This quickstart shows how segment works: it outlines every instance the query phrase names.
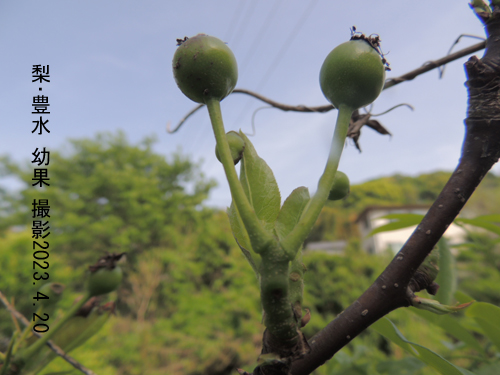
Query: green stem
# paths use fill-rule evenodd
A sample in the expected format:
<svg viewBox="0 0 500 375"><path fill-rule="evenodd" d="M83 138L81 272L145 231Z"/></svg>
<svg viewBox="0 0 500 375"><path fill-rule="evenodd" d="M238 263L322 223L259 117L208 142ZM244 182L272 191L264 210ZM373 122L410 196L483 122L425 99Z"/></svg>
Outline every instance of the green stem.
<svg viewBox="0 0 500 375"><path fill-rule="evenodd" d="M289 276L289 293L290 303L292 304L294 312L297 316L301 317L302 311L303 294L304 284L304 266L302 260L302 251L299 251L297 255L294 260L290 263Z"/></svg>
<svg viewBox="0 0 500 375"><path fill-rule="evenodd" d="M224 128L220 106L220 102L215 99L208 99L206 103L213 129L219 153L229 185L232 197L235 204L242 219L244 225L249 235L251 244L255 252L258 253L271 246L275 241L271 234L267 232L259 220L254 210L250 204L245 194L237 175L231 155Z"/></svg>
<svg viewBox="0 0 500 375"><path fill-rule="evenodd" d="M1 370L0 375L6 375L8 372L10 365L10 361L12 354L13 348L17 338L18 334L17 330L14 334L13 334L3 361L2 369Z"/></svg>
<svg viewBox="0 0 500 375"><path fill-rule="evenodd" d="M343 149L353 109L345 106L340 106L339 108L337 120L327 164L318 184L318 188L314 196L297 224L293 230L282 242L282 246L287 253L290 259L293 259L309 234L328 198L329 193L333 185L333 183Z"/></svg>
<svg viewBox="0 0 500 375"><path fill-rule="evenodd" d="M279 339L288 341L297 339L297 329L289 297L289 261L285 259L280 261L274 260L272 254L264 253L261 269L261 298L262 304L265 314L264 324L275 337Z"/></svg>
<svg viewBox="0 0 500 375"><path fill-rule="evenodd" d="M21 335L21 336L15 345L13 351L15 354L17 351L19 346L25 339L29 332L30 334L32 330L32 329L35 324L35 320L31 319L30 324L27 326L26 326ZM42 309L41 305L36 312L37 315L41 315Z"/></svg>
<svg viewBox="0 0 500 375"><path fill-rule="evenodd" d="M30 358L36 353L53 337L55 333L59 331L70 318L75 315L78 310L90 299L91 295L87 292L82 299L75 304L60 321L38 340L34 342L31 346L21 352L19 356L19 360L24 362Z"/></svg>

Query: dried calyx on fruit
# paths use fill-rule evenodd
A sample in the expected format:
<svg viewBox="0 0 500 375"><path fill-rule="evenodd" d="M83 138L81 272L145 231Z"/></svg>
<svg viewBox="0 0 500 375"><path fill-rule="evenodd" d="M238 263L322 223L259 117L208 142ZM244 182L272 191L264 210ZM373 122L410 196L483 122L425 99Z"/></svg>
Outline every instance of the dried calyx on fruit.
<svg viewBox="0 0 500 375"><path fill-rule="evenodd" d="M223 99L232 92L236 84L238 76L237 64L234 55L224 42L217 38L203 34L199 34L191 38L177 39L178 47L173 58L173 71L175 80L179 88L187 97L196 102L201 103L206 103L208 99L215 99L219 101Z"/></svg>
<svg viewBox="0 0 500 375"><path fill-rule="evenodd" d="M243 156L243 152L245 148L245 142L241 136L237 132L233 131L229 131L226 135L227 142L228 142L232 158L235 165L240 161ZM217 145L215 150L217 159L221 162L221 159Z"/></svg>
<svg viewBox="0 0 500 375"><path fill-rule="evenodd" d="M381 51L380 44L381 40L378 35L368 36L358 32L354 26L351 32L351 39L332 50L323 63L320 73L320 84L325 97L337 108L345 106L352 111L372 103L378 96L383 88L385 80L385 71L390 70L389 64Z"/></svg>
<svg viewBox="0 0 500 375"><path fill-rule="evenodd" d="M127 253L122 253L120 254L111 254L101 257L98 262L91 266L89 266L90 274L88 281L87 288L90 296L96 296L112 292L117 289L121 282L122 278L122 270L116 263Z"/></svg>

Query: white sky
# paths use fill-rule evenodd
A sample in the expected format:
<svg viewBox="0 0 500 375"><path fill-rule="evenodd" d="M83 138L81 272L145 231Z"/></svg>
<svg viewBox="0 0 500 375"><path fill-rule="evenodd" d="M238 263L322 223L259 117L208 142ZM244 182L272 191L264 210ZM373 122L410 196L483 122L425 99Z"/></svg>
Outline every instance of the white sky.
<svg viewBox="0 0 500 375"><path fill-rule="evenodd" d="M196 160L204 159L202 171L220 183L209 199L209 205L226 206L230 200L222 169L214 154L214 141L206 110L199 111L173 136L164 131L169 120L174 125L195 105L178 90L172 76L171 60L176 48L176 39L202 32L221 38L233 51L239 63L239 87L257 91L275 100L290 104L319 105L326 104L318 83L319 70L326 55L337 45L349 39L351 26L355 24L360 32L380 34L392 68L387 78L398 76L418 67L426 61L443 57L459 34L484 35L484 31L465 0L417 1L246 0L176 1L87 0L83 1L52 0L46 1L0 1L0 33L2 84L0 95L2 118L0 125L0 154L9 154L16 160L28 160L36 147L52 149L62 146L68 138L93 137L97 132L123 129L131 142L136 143L146 136L157 135L156 151L167 155L179 149ZM436 70L383 92L375 104L375 114L403 102L413 104L415 112L402 108L378 119L393 133L393 137L379 135L370 129L363 129L360 141L363 152L359 153L351 143L346 149L339 168L347 173L353 183L396 173L415 175L440 169L451 170L456 166L460 153L467 100L463 64L468 58L463 58L448 65L443 79L439 80ZM306 185L313 192L326 160L337 111L324 114L287 113L272 109L257 112L255 118L256 136L251 138L257 150L274 171L284 199L296 187ZM47 116L50 134L33 134L32 96L38 95L38 83L31 83L31 69L34 64L50 65L51 82L43 84L43 94L49 96L51 114ZM264 104L238 93L222 101L226 131L241 129L250 133L252 113ZM455 46L456 51L479 41L470 38ZM493 171L500 173L498 164Z"/></svg>

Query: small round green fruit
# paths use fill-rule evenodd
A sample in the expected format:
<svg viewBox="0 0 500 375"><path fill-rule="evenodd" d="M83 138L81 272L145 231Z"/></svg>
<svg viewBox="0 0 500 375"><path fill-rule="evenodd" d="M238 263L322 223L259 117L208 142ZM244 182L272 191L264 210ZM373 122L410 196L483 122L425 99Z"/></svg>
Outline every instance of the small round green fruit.
<svg viewBox="0 0 500 375"><path fill-rule="evenodd" d="M43 298L44 299L40 298L39 301L44 308L55 306L62 296L65 286L62 284L54 282L50 282L43 285L37 290L48 297L47 299Z"/></svg>
<svg viewBox="0 0 500 375"><path fill-rule="evenodd" d="M173 70L175 81L182 92L190 99L199 103L205 103L209 99L221 100L231 93L236 84L238 76L237 64L234 55L227 45L219 39L202 33L181 42L174 55L173 60Z"/></svg>
<svg viewBox="0 0 500 375"><path fill-rule="evenodd" d="M243 139L237 132L233 131L229 131L226 135L230 150L232 159L235 165L241 160L245 146L245 143ZM217 159L221 162L219 151L217 145L215 151Z"/></svg>
<svg viewBox="0 0 500 375"><path fill-rule="evenodd" d="M322 66L320 72L320 82L321 88L327 100L337 108L339 108L343 105L353 110L363 107L373 102L379 95L383 88L385 80L385 68L381 54L365 40L351 40L338 46L329 53Z"/></svg>
<svg viewBox="0 0 500 375"><path fill-rule="evenodd" d="M110 269L105 267L97 269L96 271L91 273L89 277L87 288L91 296L96 296L109 293L117 289L122 281L123 273L119 266L115 266L114 268Z"/></svg>
<svg viewBox="0 0 500 375"><path fill-rule="evenodd" d="M349 194L350 190L350 183L348 178L346 174L340 171L337 171L334 178L333 186L329 193L328 200L334 201L339 200L345 198Z"/></svg>

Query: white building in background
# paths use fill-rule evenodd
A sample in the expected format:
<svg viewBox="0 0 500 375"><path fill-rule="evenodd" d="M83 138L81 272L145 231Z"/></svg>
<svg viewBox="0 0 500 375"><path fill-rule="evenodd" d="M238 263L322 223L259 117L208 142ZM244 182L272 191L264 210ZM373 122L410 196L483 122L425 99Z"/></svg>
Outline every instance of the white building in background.
<svg viewBox="0 0 500 375"><path fill-rule="evenodd" d="M389 248L394 254L399 251L406 241L416 228L416 225L411 227L385 232L379 233L372 236L367 236L372 230L386 224L390 223L391 219L382 218L383 216L391 214L425 214L431 206L417 205L405 205L403 206L368 206L358 217L356 221L358 225L362 239L362 247L367 253L376 254L384 253ZM464 241L466 234L464 230L458 226L452 223L443 236L449 240L450 244L456 244Z"/></svg>
<svg viewBox="0 0 500 375"><path fill-rule="evenodd" d="M347 245L347 241L343 240L339 240L337 241L325 241L311 242L306 245L305 250L310 251L317 251L325 253L332 255L342 255Z"/></svg>

